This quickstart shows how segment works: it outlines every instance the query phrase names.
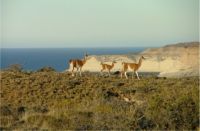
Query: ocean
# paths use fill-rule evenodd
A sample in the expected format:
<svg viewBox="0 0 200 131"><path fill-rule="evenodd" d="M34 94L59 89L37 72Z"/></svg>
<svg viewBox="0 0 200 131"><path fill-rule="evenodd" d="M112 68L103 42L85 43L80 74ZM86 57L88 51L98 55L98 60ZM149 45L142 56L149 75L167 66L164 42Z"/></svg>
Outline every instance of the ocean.
<svg viewBox="0 0 200 131"><path fill-rule="evenodd" d="M28 70L34 71L46 66L48 66L52 67L57 71L63 71L67 69L68 69L69 65L68 64L69 59L82 59L84 55L85 51L86 52L90 55L107 55L122 54L126 54L139 52L144 50L145 48L144 47L140 47L134 48L126 47L128 48L1 48L1 69L4 69L13 64L18 64L22 65L23 69Z"/></svg>

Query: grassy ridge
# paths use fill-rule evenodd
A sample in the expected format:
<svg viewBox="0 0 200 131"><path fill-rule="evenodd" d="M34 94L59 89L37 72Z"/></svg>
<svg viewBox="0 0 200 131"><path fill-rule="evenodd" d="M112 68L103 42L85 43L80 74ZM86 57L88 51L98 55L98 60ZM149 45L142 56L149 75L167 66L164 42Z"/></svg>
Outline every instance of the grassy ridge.
<svg viewBox="0 0 200 131"><path fill-rule="evenodd" d="M158 78L152 75L145 76L144 75L140 81L135 78L127 80L119 78L119 75L113 75L112 77L100 76L99 74L86 72L82 78L78 77L72 77L67 73L59 73L52 71L41 70L37 72L3 71L1 73L1 87L0 91L1 98L0 117L1 121L0 125L1 129L55 129L65 130L68 129L78 129L82 130L89 129L121 129L125 130L140 129L197 129L199 121L199 81L198 77L177 79L179 78Z"/></svg>

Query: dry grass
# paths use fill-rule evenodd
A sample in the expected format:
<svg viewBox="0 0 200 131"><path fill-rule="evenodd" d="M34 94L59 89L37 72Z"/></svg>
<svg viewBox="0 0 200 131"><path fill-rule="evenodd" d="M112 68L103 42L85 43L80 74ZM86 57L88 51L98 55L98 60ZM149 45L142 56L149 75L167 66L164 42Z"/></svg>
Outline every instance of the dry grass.
<svg viewBox="0 0 200 131"><path fill-rule="evenodd" d="M103 130L110 129L132 130L141 129L189 129L193 130L198 128L199 124L199 81L198 77L177 79L175 78L158 78L153 75L143 76L141 80L133 79L122 79L117 75L112 75L112 77L100 76L99 74L86 72L82 78L78 77L72 77L67 73L58 73L53 71L43 70L36 72L21 72L1 71L1 85L0 94L1 98L0 115L1 120L0 125L0 129L26 129L31 130L48 129L53 130L57 129L64 130L71 129L82 130L99 129Z"/></svg>

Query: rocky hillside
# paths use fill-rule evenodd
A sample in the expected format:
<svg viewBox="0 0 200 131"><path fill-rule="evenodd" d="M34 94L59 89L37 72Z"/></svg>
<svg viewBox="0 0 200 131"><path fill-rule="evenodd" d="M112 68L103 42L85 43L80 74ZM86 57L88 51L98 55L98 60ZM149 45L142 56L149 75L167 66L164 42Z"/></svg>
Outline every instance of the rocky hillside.
<svg viewBox="0 0 200 131"><path fill-rule="evenodd" d="M114 61L118 62L114 65L113 71L120 71L122 67L121 64L123 62L135 62L137 63L140 56L143 56L147 59L143 61L143 62L141 67L139 71L142 72L158 72L161 74L158 76L172 77L193 76L198 76L199 62L199 47L200 43L198 42L192 42L188 43L180 43L172 45L167 45L163 47L159 48L150 48L146 50L135 55L112 55L90 56L90 57L86 64L84 65L83 70L88 71L98 72L102 69L101 68L100 62L111 64L113 60Z"/></svg>

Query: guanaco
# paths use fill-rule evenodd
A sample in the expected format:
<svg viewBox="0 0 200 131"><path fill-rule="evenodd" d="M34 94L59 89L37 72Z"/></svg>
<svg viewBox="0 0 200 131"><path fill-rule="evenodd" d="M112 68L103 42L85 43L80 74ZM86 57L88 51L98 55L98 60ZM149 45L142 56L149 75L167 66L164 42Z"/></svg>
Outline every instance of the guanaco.
<svg viewBox="0 0 200 131"><path fill-rule="evenodd" d="M102 69L101 70L101 74L103 74L103 71L106 70L107 70L110 77L110 72L113 68L115 63L117 62L113 61L112 64L112 65L107 64L103 63L101 63Z"/></svg>
<svg viewBox="0 0 200 131"><path fill-rule="evenodd" d="M129 70L133 71L132 76L133 79L133 74L135 73L137 77L138 80L140 80L139 75L138 77L138 72L137 72L139 68L140 68L142 64L142 60L146 59L142 56L141 56L138 63L127 63L123 62L122 65L121 78L122 78L123 73L125 75L126 79L128 79L127 72Z"/></svg>
<svg viewBox="0 0 200 131"><path fill-rule="evenodd" d="M78 73L79 70L79 75L82 76L82 68L86 62L88 58L87 52L84 57L84 59L80 60L82 59L70 59L69 62L70 66L72 66L72 71L71 72L73 77L74 75L74 69L76 68Z"/></svg>

